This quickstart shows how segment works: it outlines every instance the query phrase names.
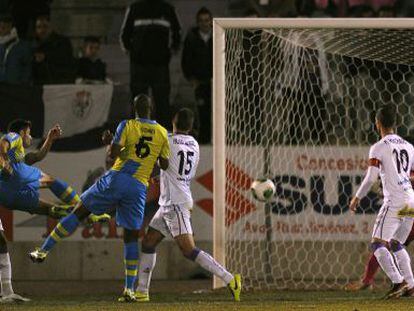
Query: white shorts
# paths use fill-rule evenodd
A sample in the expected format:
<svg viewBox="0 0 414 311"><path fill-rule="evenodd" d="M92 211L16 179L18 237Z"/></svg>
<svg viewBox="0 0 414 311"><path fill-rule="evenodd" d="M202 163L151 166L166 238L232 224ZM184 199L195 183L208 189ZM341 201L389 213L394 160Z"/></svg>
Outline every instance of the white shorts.
<svg viewBox="0 0 414 311"><path fill-rule="evenodd" d="M187 234L193 235L193 232L191 222L191 211L186 207L178 205L173 205L169 206L160 206L157 212L154 216L149 225L152 228L158 231L165 236L169 235L174 238L180 235Z"/></svg>
<svg viewBox="0 0 414 311"><path fill-rule="evenodd" d="M398 217L398 213L400 209L393 207L384 204L381 208L374 225L373 230L372 238L377 238L389 242L391 239L396 240L402 244L404 244L411 231L413 224L414 219L410 217Z"/></svg>
<svg viewBox="0 0 414 311"><path fill-rule="evenodd" d="M1 218L0 220L0 231L4 231L4 227L3 229Z"/></svg>

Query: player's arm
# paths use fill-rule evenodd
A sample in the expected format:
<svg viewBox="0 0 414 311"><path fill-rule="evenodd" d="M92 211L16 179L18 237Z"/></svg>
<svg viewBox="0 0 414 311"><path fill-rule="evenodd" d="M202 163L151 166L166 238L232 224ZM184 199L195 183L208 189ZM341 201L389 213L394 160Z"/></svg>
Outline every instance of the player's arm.
<svg viewBox="0 0 414 311"><path fill-rule="evenodd" d="M51 128L48 133L45 141L40 149L34 152L32 152L28 153L25 157L25 163L29 165L42 161L47 155L51 148L55 140L56 140L61 137L62 133L62 131L59 125L58 124Z"/></svg>
<svg viewBox="0 0 414 311"><path fill-rule="evenodd" d="M102 140L104 144L110 142L110 144L108 148L107 149L107 155L110 159L114 160L118 157L120 156L122 148L125 146L127 134L127 121L125 120L121 122L120 122L118 126L114 135L109 131L106 131L103 133Z"/></svg>
<svg viewBox="0 0 414 311"><path fill-rule="evenodd" d="M168 158L164 158L160 156L158 159L158 163L159 167L163 170L167 170L169 166L169 160Z"/></svg>
<svg viewBox="0 0 414 311"><path fill-rule="evenodd" d="M379 153L377 152L378 146L373 146L370 151L369 161L368 164L369 164L367 172L360 186L355 195L352 199L350 203L350 207L351 211L355 212L358 205L361 199L367 195L372 186L378 179L379 174L380 170L380 165L381 165Z"/></svg>
<svg viewBox="0 0 414 311"><path fill-rule="evenodd" d="M120 156L121 152L122 146L119 145L115 143L112 143L108 149L107 151L107 155L110 159L114 160L118 157Z"/></svg>
<svg viewBox="0 0 414 311"><path fill-rule="evenodd" d="M7 153L10 148L10 142L5 139L1 139L0 142L0 169L2 174L10 175L12 174L12 170L8 157Z"/></svg>
<svg viewBox="0 0 414 311"><path fill-rule="evenodd" d="M161 149L160 154L158 158L158 166L163 170L167 170L169 166L170 147L168 139L168 135L167 132L165 132L163 145Z"/></svg>

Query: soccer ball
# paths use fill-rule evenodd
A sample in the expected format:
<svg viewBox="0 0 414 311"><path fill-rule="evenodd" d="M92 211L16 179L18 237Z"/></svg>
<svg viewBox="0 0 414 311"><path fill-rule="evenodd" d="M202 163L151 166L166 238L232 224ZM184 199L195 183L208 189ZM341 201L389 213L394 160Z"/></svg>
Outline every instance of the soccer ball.
<svg viewBox="0 0 414 311"><path fill-rule="evenodd" d="M252 182L250 189L255 199L259 201L264 202L268 201L273 198L274 195L276 190L275 187L274 183L269 179L259 179Z"/></svg>

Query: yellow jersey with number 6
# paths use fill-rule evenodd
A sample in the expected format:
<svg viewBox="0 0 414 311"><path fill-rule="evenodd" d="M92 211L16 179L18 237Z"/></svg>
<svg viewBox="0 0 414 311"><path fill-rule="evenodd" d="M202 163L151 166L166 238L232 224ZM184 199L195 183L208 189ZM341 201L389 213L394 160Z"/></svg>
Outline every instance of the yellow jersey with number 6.
<svg viewBox="0 0 414 311"><path fill-rule="evenodd" d="M118 126L112 142L122 147L120 156L116 160L111 170L117 171L131 175L140 182L147 186L153 169L159 157L169 159L170 152L167 130L163 127L153 120L144 119L139 119L123 120Z"/></svg>

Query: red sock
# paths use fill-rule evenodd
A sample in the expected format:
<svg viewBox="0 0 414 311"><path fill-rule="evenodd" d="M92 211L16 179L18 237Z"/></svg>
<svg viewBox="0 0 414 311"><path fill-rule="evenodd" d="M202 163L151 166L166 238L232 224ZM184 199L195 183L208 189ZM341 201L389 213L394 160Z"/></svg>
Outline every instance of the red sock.
<svg viewBox="0 0 414 311"><path fill-rule="evenodd" d="M379 264L374 254L375 253L371 253L366 266L365 269L364 276L362 280L363 283L366 284L372 284L374 280L375 275L377 272L379 268Z"/></svg>

